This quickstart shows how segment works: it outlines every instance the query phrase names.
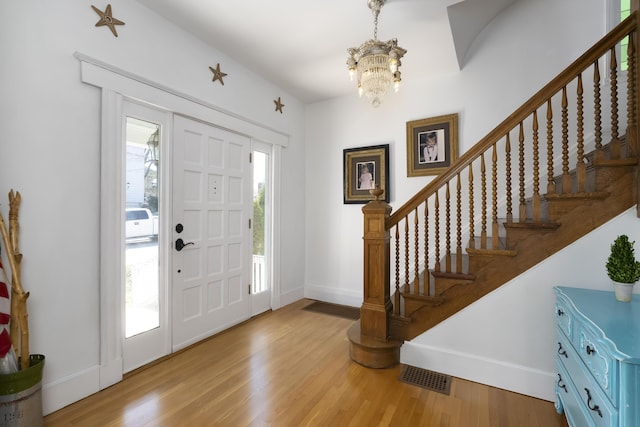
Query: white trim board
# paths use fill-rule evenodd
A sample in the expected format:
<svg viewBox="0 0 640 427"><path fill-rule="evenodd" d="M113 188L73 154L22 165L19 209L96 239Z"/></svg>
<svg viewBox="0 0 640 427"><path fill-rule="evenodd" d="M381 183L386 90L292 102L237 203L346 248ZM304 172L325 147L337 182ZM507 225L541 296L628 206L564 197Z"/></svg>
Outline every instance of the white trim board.
<svg viewBox="0 0 640 427"><path fill-rule="evenodd" d="M448 349L419 344L408 341L401 347L400 363L442 373L471 381L553 402L555 398L554 386L555 373L536 370L523 366L480 357L474 354L458 352Z"/></svg>
<svg viewBox="0 0 640 427"><path fill-rule="evenodd" d="M285 147L289 146L289 135L247 118L243 117L202 100L170 88L158 83L88 56L79 52L73 54L81 62L81 78L82 82L105 89L111 89L125 96L152 104L158 107L192 117L228 130L248 136L264 142Z"/></svg>

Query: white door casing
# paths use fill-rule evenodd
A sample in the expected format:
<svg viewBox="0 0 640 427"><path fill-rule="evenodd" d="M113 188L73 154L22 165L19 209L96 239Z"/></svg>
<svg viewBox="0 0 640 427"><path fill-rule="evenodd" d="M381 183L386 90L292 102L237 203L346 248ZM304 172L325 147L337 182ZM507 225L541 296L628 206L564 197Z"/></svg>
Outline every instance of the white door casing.
<svg viewBox="0 0 640 427"><path fill-rule="evenodd" d="M124 99L135 99L159 107L165 111L179 113L248 135L272 146L272 213L271 272L272 308L276 309L281 306L280 263L280 248L281 210L280 203L282 150L289 145L289 135L195 97L79 52L75 52L74 57L80 62L81 82L101 89L101 182L100 197L101 201L100 224L100 361L96 389L103 389L121 381L123 372L122 355L122 343L123 315L120 310L121 292L118 284L123 270L122 242L119 236L124 230L124 222L120 215L124 205L122 190L123 156L120 142L124 131L122 127L122 112ZM56 394L61 405L70 403L64 396L77 394L77 381L72 379L55 385ZM170 224L165 230L173 230L174 224ZM169 160L170 155L164 154L164 158Z"/></svg>

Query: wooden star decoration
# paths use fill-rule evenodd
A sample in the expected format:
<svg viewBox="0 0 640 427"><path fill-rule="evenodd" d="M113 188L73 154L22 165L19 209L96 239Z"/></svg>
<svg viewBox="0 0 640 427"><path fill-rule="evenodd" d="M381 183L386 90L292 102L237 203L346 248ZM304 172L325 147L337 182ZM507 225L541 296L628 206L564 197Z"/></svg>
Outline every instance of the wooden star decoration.
<svg viewBox="0 0 640 427"><path fill-rule="evenodd" d="M281 103L281 97L277 97L279 98L276 100L274 100L275 106L275 111L279 111L282 115L283 111L284 110L282 110L285 105Z"/></svg>
<svg viewBox="0 0 640 427"><path fill-rule="evenodd" d="M214 70L213 66L208 68L213 72L213 77L212 81L214 82L218 79L220 81L221 85L224 85L223 77L227 76L227 73L223 73L220 69L220 65L219 62Z"/></svg>
<svg viewBox="0 0 640 427"><path fill-rule="evenodd" d="M115 28L115 25L125 25L125 23L115 18L113 18L112 13L111 5L108 4L104 12L99 9L93 5L91 6L96 13L100 16L100 20L95 24L96 27L103 26L108 26L111 31L115 37L119 37Z"/></svg>

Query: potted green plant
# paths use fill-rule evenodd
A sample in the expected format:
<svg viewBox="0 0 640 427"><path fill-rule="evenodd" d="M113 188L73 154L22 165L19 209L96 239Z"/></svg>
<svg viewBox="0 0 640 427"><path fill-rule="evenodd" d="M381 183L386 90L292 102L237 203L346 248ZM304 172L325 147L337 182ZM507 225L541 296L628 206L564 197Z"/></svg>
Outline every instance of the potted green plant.
<svg viewBox="0 0 640 427"><path fill-rule="evenodd" d="M617 237L611 246L611 251L606 263L607 274L613 282L615 294L618 301L629 302L631 298L633 287L640 278L640 262L636 260L633 246L635 242L629 240L628 236L623 234Z"/></svg>

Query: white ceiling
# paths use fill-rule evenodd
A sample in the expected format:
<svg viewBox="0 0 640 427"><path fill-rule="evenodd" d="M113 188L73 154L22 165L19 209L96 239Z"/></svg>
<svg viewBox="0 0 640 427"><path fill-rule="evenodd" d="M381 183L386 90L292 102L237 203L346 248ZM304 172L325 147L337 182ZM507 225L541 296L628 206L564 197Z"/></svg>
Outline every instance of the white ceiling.
<svg viewBox="0 0 640 427"><path fill-rule="evenodd" d="M146 6L285 90L305 103L315 102L356 92L355 83L350 81L346 68L347 48L356 47L373 36L373 16L365 0L138 0ZM402 61L402 80L426 78L433 73L457 72L474 37L503 9L516 0L388 0L379 15L378 37L381 41L397 37L399 45L408 51ZM212 66L219 62L224 73L225 63L212 58ZM452 5L451 12L448 17L447 6ZM452 37L452 28L456 28L456 34Z"/></svg>

